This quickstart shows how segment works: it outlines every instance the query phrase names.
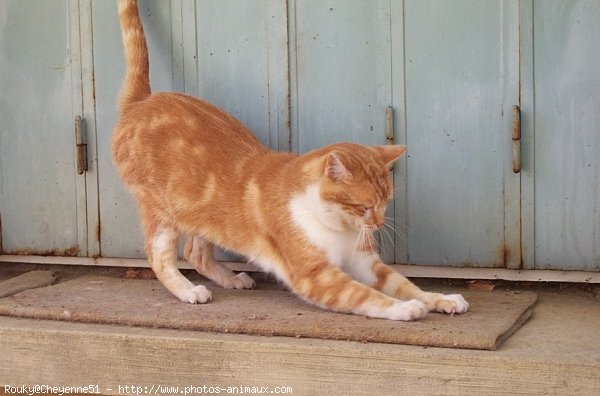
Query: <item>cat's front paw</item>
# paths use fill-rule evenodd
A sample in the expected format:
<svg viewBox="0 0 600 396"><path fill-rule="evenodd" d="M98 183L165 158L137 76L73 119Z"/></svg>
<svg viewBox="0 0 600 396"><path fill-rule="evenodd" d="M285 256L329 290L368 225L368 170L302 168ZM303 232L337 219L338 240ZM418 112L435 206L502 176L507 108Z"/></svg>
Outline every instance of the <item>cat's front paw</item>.
<svg viewBox="0 0 600 396"><path fill-rule="evenodd" d="M243 272L242 272L224 281L222 287L229 289L249 289L254 288L256 284L254 280L250 276Z"/></svg>
<svg viewBox="0 0 600 396"><path fill-rule="evenodd" d="M194 287L187 290L178 297L182 302L194 304L203 304L208 302L212 300L212 292L202 285L199 285Z"/></svg>
<svg viewBox="0 0 600 396"><path fill-rule="evenodd" d="M421 301L415 299L407 301L398 301L393 304L386 312L385 318L393 320L410 321L421 319L426 316L428 312L426 305Z"/></svg>
<svg viewBox="0 0 600 396"><path fill-rule="evenodd" d="M466 312L469 308L469 304L460 294L456 294L444 295L440 294L435 304L435 311L443 313L454 314L461 314Z"/></svg>

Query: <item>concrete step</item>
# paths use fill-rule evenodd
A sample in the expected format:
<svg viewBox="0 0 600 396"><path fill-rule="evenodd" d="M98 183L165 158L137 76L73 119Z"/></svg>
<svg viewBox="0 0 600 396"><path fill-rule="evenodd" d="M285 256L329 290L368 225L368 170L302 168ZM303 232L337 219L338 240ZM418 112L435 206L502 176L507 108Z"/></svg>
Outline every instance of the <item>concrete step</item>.
<svg viewBox="0 0 600 396"><path fill-rule="evenodd" d="M298 395L459 395L464 394L489 395L600 395L600 298L580 290L542 290L533 317L497 351L464 350L278 337L266 337L34 320L0 317L0 385L94 386L93 390L105 394L183 394L229 393L248 394L264 391L269 394L284 393ZM0 391L9 395L13 389L3 387Z"/></svg>

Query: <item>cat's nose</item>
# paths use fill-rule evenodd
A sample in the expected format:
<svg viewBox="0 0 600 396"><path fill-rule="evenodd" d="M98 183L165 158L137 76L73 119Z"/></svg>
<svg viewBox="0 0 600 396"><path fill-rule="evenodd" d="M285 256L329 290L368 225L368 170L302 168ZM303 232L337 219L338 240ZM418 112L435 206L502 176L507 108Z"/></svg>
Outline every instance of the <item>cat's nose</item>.
<svg viewBox="0 0 600 396"><path fill-rule="evenodd" d="M378 219L374 221L376 228L379 229L383 227L385 223L385 220L383 219Z"/></svg>

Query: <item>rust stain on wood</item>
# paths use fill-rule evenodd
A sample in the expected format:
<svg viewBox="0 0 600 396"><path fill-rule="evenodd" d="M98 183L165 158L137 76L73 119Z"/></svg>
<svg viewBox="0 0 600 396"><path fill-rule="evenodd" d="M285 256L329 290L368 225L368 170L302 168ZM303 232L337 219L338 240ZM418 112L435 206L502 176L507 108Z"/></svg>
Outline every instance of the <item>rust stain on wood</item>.
<svg viewBox="0 0 600 396"><path fill-rule="evenodd" d="M98 242L99 244L101 240L101 225L99 221L96 227L96 238Z"/></svg>
<svg viewBox="0 0 600 396"><path fill-rule="evenodd" d="M37 250L28 248L22 249L18 249L11 251L3 251L2 254L13 255L25 255L48 256L62 256L73 257L78 255L79 251L79 247L75 246L69 248L61 249L57 249Z"/></svg>
<svg viewBox="0 0 600 396"><path fill-rule="evenodd" d="M501 243L497 250L496 249L497 258L496 262L494 264L494 268L505 268L507 267L507 263L510 261L512 252L511 251L509 247L509 246L504 243Z"/></svg>

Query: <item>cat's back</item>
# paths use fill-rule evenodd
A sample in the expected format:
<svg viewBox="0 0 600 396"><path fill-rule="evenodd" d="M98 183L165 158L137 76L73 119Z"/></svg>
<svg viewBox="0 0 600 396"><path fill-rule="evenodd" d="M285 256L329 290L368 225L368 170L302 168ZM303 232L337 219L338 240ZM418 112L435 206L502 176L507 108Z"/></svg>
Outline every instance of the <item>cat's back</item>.
<svg viewBox="0 0 600 396"><path fill-rule="evenodd" d="M139 177L150 174L165 173L167 164L175 169L189 169L192 162L196 166L210 166L216 171L221 171L220 167L254 156L266 154L270 152L241 122L211 103L191 96L179 93L155 93L124 108L115 127L112 143L112 149L115 162L126 182L140 183Z"/></svg>
<svg viewBox="0 0 600 396"><path fill-rule="evenodd" d="M223 142L223 138L238 141L246 146L262 146L258 140L241 122L221 109L209 102L182 93L160 93L150 94L143 100L133 103L122 112L115 131L117 135L124 134L144 134L146 138L155 137L159 140L174 138L202 139L202 143Z"/></svg>

